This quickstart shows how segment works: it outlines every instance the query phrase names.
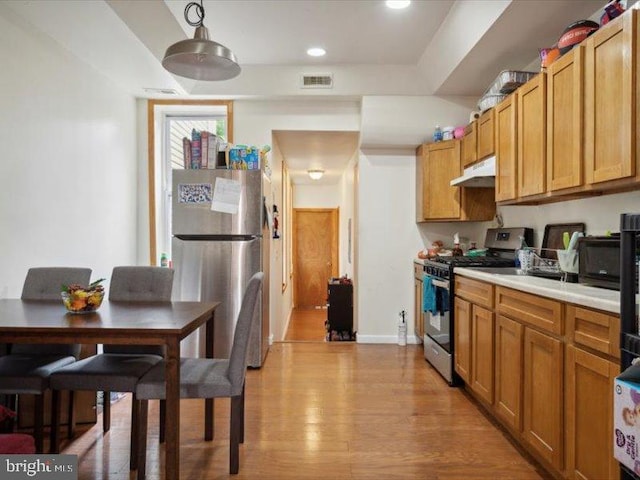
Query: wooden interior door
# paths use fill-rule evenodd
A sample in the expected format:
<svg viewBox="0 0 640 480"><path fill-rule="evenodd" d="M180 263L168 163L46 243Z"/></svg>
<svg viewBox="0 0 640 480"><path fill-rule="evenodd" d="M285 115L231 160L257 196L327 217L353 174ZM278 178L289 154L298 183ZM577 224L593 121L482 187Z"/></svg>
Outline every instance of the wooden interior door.
<svg viewBox="0 0 640 480"><path fill-rule="evenodd" d="M327 297L327 284L330 277L338 276L338 209L294 209L293 214L294 248L294 307L313 307L326 305Z"/></svg>

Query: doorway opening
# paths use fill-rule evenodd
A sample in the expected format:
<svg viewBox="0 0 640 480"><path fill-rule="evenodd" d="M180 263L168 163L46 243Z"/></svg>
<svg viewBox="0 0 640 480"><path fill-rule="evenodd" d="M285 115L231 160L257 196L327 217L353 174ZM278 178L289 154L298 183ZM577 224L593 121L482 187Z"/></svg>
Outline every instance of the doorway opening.
<svg viewBox="0 0 640 480"><path fill-rule="evenodd" d="M294 208L292 221L293 235L293 270L294 274L293 309L285 340L291 341L321 341L325 340L327 313L327 286L330 278L338 276L339 228L339 208Z"/></svg>

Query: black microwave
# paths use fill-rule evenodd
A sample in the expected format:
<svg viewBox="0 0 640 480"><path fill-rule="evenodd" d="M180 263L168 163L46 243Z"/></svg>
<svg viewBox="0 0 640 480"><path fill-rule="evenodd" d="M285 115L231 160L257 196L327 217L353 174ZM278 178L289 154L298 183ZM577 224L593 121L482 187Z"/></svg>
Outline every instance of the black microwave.
<svg viewBox="0 0 640 480"><path fill-rule="evenodd" d="M592 236L580 238L578 242L579 269L578 278L578 282L594 286L618 290L620 289L620 237L618 233L611 236ZM638 288L638 269L636 265L636 291ZM636 246L636 259L640 252Z"/></svg>

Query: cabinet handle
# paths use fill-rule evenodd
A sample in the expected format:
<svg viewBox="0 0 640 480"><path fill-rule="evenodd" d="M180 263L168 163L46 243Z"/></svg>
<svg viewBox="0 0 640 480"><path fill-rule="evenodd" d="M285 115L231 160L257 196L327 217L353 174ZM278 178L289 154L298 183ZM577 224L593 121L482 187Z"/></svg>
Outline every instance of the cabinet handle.
<svg viewBox="0 0 640 480"><path fill-rule="evenodd" d="M439 355L439 351L432 347L432 351L433 351L435 355Z"/></svg>

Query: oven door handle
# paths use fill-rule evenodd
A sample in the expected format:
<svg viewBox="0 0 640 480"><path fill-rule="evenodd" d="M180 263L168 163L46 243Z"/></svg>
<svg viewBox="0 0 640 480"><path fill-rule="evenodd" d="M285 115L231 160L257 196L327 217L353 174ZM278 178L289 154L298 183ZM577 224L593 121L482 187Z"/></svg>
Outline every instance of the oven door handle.
<svg viewBox="0 0 640 480"><path fill-rule="evenodd" d="M449 290L449 282L444 281L435 279L436 278L432 278L432 284L437 287L439 287L444 289Z"/></svg>

